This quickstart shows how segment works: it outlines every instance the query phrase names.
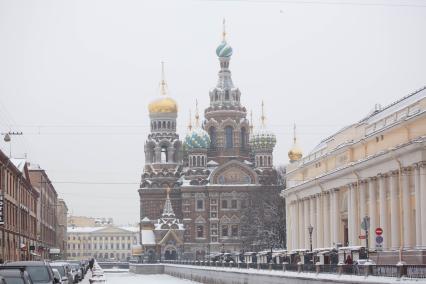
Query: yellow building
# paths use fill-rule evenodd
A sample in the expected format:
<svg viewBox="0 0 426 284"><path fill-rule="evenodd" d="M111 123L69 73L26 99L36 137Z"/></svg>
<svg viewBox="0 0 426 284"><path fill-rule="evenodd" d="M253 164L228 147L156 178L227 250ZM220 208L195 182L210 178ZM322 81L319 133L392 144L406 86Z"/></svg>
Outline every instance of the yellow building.
<svg viewBox="0 0 426 284"><path fill-rule="evenodd" d="M395 263L402 260L408 263L425 263L426 233L426 88L423 88L383 108L377 105L371 113L360 121L346 127L322 141L306 156L302 158L301 153L288 152L292 162L287 166L287 188L281 192L286 201L287 219L287 246L289 250L309 249L311 242L309 236L308 227L312 226L312 248L327 248L341 246L365 246L366 242L358 237L366 234L361 227L362 220L368 215L370 222L370 231L369 238L370 248L380 251L380 263ZM376 243L375 228L383 229L383 242Z"/></svg>
<svg viewBox="0 0 426 284"><path fill-rule="evenodd" d="M139 244L139 228L135 227L124 227L108 226L106 227L68 227L68 240L67 244L68 248L68 259L73 259L77 260L88 259L93 257L99 260L128 260L132 255L132 247L137 244Z"/></svg>

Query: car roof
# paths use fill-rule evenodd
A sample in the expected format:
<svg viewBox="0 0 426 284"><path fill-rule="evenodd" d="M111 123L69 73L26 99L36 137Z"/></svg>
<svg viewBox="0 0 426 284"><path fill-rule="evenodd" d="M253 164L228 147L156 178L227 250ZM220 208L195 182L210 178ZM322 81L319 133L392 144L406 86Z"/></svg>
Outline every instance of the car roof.
<svg viewBox="0 0 426 284"><path fill-rule="evenodd" d="M0 275L3 276L21 276L21 271L18 269L8 269L6 270L0 270Z"/></svg>
<svg viewBox="0 0 426 284"><path fill-rule="evenodd" d="M69 263L65 262L52 262L51 261L50 266L65 266L70 265Z"/></svg>
<svg viewBox="0 0 426 284"><path fill-rule="evenodd" d="M17 261L15 262L9 262L4 265L9 266L41 266L48 266L46 265L48 264L43 261Z"/></svg>

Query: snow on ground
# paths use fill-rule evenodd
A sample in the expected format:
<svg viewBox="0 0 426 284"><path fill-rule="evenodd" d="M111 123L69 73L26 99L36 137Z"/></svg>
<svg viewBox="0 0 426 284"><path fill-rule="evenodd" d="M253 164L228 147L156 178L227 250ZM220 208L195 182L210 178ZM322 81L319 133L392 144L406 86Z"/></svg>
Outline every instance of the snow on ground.
<svg viewBox="0 0 426 284"><path fill-rule="evenodd" d="M200 282L195 282L188 280L176 278L171 276L162 274L161 275L155 274L157 275L141 275L130 273L106 273L105 276L107 280L107 284L139 284L144 283L167 284L196 284Z"/></svg>

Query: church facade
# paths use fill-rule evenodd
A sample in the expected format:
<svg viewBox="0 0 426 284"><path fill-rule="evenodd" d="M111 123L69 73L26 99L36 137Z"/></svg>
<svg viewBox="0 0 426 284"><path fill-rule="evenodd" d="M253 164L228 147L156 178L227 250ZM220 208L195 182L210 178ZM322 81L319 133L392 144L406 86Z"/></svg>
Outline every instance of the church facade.
<svg viewBox="0 0 426 284"><path fill-rule="evenodd" d="M179 258L196 259L204 258L209 254L220 252L237 253L241 251L244 240L241 225L251 201L252 193L275 195L279 198L280 187L277 182L277 174L273 166L273 152L276 142L276 136L266 129L262 103L262 125L253 132L253 125L247 118L247 111L241 102L241 92L233 83L229 66L233 50L226 40L224 32L222 41L215 51L220 63L217 85L209 92L210 104L204 111L204 121L200 119L197 106L195 117L195 125L189 125L187 135L182 140L176 131L176 121L178 113L177 103L167 93L167 86L163 76L160 85L160 96L148 105L151 129L145 144L145 164L139 189L140 203L140 214L142 230L142 244L146 253L149 251L150 258L175 259ZM159 227L158 223L163 219L168 210L172 210L174 219L169 222L178 222L173 226L166 223ZM162 235L157 238L150 237L144 242L144 235ZM157 232L158 228L162 228L161 234Z"/></svg>

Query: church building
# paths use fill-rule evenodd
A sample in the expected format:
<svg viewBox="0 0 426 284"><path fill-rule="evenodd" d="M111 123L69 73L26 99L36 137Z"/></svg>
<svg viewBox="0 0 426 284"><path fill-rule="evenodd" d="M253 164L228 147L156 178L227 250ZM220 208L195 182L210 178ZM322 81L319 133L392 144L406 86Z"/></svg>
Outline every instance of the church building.
<svg viewBox="0 0 426 284"><path fill-rule="evenodd" d="M182 140L176 131L177 127L178 103L168 95L164 72L160 85L160 96L148 105L151 129L145 144L145 164L139 189L140 203L140 215L142 230L142 246L151 259L201 259L212 253L221 252L240 253L244 239L241 229L244 213L250 205L250 195L254 193L279 196L281 188L278 184L276 171L273 167L273 150L276 143L276 136L267 130L262 102L262 125L253 132L253 125L247 118L247 111L241 102L241 90L233 84L229 67L233 49L228 43L224 32L222 41L216 49L220 67L217 84L209 93L210 105L204 110L204 120L200 119L197 104L195 116L195 125L189 124L186 136ZM149 236L144 241L144 235Z"/></svg>

